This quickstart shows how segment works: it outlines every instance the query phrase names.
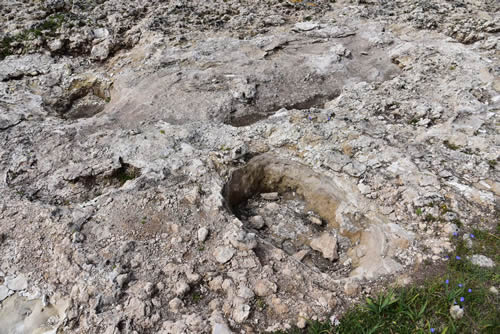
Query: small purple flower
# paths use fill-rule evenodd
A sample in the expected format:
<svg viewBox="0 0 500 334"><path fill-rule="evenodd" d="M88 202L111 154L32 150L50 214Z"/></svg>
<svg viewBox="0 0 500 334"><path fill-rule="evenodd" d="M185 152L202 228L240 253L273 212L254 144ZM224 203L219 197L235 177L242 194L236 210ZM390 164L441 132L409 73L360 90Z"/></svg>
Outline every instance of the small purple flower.
<svg viewBox="0 0 500 334"><path fill-rule="evenodd" d="M453 236L458 236L458 233L457 232L453 232Z"/></svg>
<svg viewBox="0 0 500 334"><path fill-rule="evenodd" d="M328 121L332 120L331 119L330 115L328 118Z"/></svg>
<svg viewBox="0 0 500 334"><path fill-rule="evenodd" d="M447 284L449 284L449 280L447 279L445 282L445 284L449 285Z"/></svg>
<svg viewBox="0 0 500 334"><path fill-rule="evenodd" d="M464 302L465 298L464 300L464 297L460 297L460 302Z"/></svg>
<svg viewBox="0 0 500 334"><path fill-rule="evenodd" d="M463 284L460 283L460 284L457 285L461 288L462 286L463 288Z"/></svg>
<svg viewBox="0 0 500 334"><path fill-rule="evenodd" d="M431 328L430 331L432 333L436 332L435 331L435 328Z"/></svg>
<svg viewBox="0 0 500 334"><path fill-rule="evenodd" d="M472 238L475 238L474 234L470 234L471 239Z"/></svg>
<svg viewBox="0 0 500 334"><path fill-rule="evenodd" d="M458 260L461 260L461 257L460 256L456 256L457 261Z"/></svg>
<svg viewBox="0 0 500 334"><path fill-rule="evenodd" d="M455 300L454 302L455 306L457 303Z"/></svg>
<svg viewBox="0 0 500 334"><path fill-rule="evenodd" d="M468 291L470 293L473 291L469 288Z"/></svg>

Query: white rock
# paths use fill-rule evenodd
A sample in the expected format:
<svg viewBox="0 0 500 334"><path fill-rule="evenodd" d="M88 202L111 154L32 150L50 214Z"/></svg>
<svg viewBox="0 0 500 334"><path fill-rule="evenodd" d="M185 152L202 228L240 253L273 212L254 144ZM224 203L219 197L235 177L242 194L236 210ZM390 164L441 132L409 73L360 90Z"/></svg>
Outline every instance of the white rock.
<svg viewBox="0 0 500 334"><path fill-rule="evenodd" d="M489 291L494 294L497 295L498 295L498 290L493 286L491 287L490 287Z"/></svg>
<svg viewBox="0 0 500 334"><path fill-rule="evenodd" d="M60 50L63 46L63 42L59 39L55 39L51 41L50 41L47 43L50 51L54 52Z"/></svg>
<svg viewBox="0 0 500 334"><path fill-rule="evenodd" d="M452 223L447 223L443 228L443 232L446 234L451 234L459 231L457 225L456 225Z"/></svg>
<svg viewBox="0 0 500 334"><path fill-rule="evenodd" d="M276 192L273 192L269 193L261 193L260 195L263 199L267 200L272 201L278 200L279 196L280 195Z"/></svg>
<svg viewBox="0 0 500 334"><path fill-rule="evenodd" d="M221 263L222 264L226 263L231 260L235 253L235 249L229 246L222 246L216 248L213 254L217 262Z"/></svg>
<svg viewBox="0 0 500 334"><path fill-rule="evenodd" d="M169 308L172 312L177 313L179 310L183 305L183 304L182 300L176 297L177 298L172 299L169 303Z"/></svg>
<svg viewBox="0 0 500 334"><path fill-rule="evenodd" d="M471 263L478 266L483 267L487 267L491 268L495 266L495 265L494 261L487 257L483 255L472 255L470 258Z"/></svg>
<svg viewBox="0 0 500 334"><path fill-rule="evenodd" d="M450 313L451 317L455 320L460 319L462 318L464 314L464 310L458 305L452 305L450 309Z"/></svg>
<svg viewBox="0 0 500 334"><path fill-rule="evenodd" d="M106 38L110 35L108 30L105 28L99 28L94 30L93 29L93 34L95 38L100 39Z"/></svg>
<svg viewBox="0 0 500 334"><path fill-rule="evenodd" d="M295 31L311 31L321 26L317 23L309 22L299 22L297 23L296 23L293 29Z"/></svg>
<svg viewBox="0 0 500 334"><path fill-rule="evenodd" d="M254 297L254 293L251 289L246 286L243 285L239 287L237 294L239 297L247 299L250 299Z"/></svg>
<svg viewBox="0 0 500 334"><path fill-rule="evenodd" d="M233 318L237 323L241 323L245 321L248 317L250 313L250 306L246 304L242 304L240 305L236 305L233 311Z"/></svg>
<svg viewBox="0 0 500 334"><path fill-rule="evenodd" d="M311 223L317 225L322 225L322 222L320 218L313 216L309 216L308 218Z"/></svg>
<svg viewBox="0 0 500 334"><path fill-rule="evenodd" d="M190 286L183 280L179 281L175 284L175 291L176 295L181 296L188 292L190 290Z"/></svg>
<svg viewBox="0 0 500 334"><path fill-rule="evenodd" d="M207 239L209 231L206 227L200 227L202 228L198 229L197 234L198 240L199 242L203 242Z"/></svg>
<svg viewBox="0 0 500 334"><path fill-rule="evenodd" d="M129 280L129 274L121 274L116 277L116 281L119 287L123 287Z"/></svg>
<svg viewBox="0 0 500 334"><path fill-rule="evenodd" d="M310 245L313 250L319 251L322 253L323 257L332 261L338 258L337 249L337 238L329 233L325 231L321 236L312 240Z"/></svg>
<svg viewBox="0 0 500 334"><path fill-rule="evenodd" d="M0 302L7 298L8 297L13 294L13 292L9 290L6 286L2 285L1 287L0 285Z"/></svg>
<svg viewBox="0 0 500 334"><path fill-rule="evenodd" d="M5 283L5 284L10 290L17 291L23 290L27 289L27 282L26 278L22 275L19 275L15 277L7 277Z"/></svg>
<svg viewBox="0 0 500 334"><path fill-rule="evenodd" d="M222 323L215 323L212 328L212 334L233 334L233 333L227 325Z"/></svg>
<svg viewBox="0 0 500 334"><path fill-rule="evenodd" d="M265 222L262 216L258 215L256 216L254 216L249 219L249 223L252 228L259 229L263 228L265 226Z"/></svg>
<svg viewBox="0 0 500 334"><path fill-rule="evenodd" d="M296 326L300 329L304 329L306 327L307 323L307 321L305 317L301 314L299 314L298 320Z"/></svg>

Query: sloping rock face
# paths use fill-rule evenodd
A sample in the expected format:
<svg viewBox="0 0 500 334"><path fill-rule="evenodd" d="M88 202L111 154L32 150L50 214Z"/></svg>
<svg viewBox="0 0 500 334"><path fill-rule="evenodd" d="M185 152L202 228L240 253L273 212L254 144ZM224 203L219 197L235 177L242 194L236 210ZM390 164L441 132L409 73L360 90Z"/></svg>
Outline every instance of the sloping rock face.
<svg viewBox="0 0 500 334"><path fill-rule="evenodd" d="M500 105L500 55L498 3L490 1L262 1L22 1L0 1L0 98L0 328L13 333L22 325L34 332L97 333L258 333L288 327L304 318L337 316L375 285L417 268L426 261L442 261L450 249L449 234L462 225L489 228L498 220L500 186L498 124Z"/></svg>

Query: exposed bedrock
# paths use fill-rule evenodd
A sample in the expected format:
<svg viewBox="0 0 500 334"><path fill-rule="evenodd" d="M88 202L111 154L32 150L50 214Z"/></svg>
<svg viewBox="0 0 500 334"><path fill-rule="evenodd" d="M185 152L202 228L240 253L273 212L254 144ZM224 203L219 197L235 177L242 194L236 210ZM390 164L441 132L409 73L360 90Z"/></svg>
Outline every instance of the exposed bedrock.
<svg viewBox="0 0 500 334"><path fill-rule="evenodd" d="M127 70L115 77L111 101L105 108L105 113L111 114L119 121L130 126L141 120L154 118L176 124L209 119L237 126L248 125L271 115L282 108L295 109L321 108L327 102L338 96L345 84L362 81L383 81L394 76L400 70L392 62L382 41L371 41L353 31L331 26L321 26L317 24L305 33L300 29L309 29L298 25L289 32L246 40L241 40L224 37L212 38L188 47L166 48L160 45L141 51L139 46L135 51L146 58L145 63L151 70L139 74L133 69ZM366 29L378 29L370 26Z"/></svg>

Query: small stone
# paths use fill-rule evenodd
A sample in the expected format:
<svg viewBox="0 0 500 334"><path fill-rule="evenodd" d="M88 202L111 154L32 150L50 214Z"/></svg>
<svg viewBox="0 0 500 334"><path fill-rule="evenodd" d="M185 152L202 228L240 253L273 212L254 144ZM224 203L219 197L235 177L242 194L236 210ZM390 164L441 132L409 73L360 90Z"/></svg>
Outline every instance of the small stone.
<svg viewBox="0 0 500 334"><path fill-rule="evenodd" d="M344 286L344 291L347 296L352 296L358 294L360 290L360 286L358 282L354 281L348 281Z"/></svg>
<svg viewBox="0 0 500 334"><path fill-rule="evenodd" d="M458 233L459 231L459 230L456 224L451 223L447 223L443 228L443 232L446 234L453 234L454 232Z"/></svg>
<svg viewBox="0 0 500 334"><path fill-rule="evenodd" d="M91 50L91 58L97 60L102 61L106 59L107 59L110 54L112 47L112 42L107 39L102 42L98 44L93 46Z"/></svg>
<svg viewBox="0 0 500 334"><path fill-rule="evenodd" d="M226 324L219 323L215 323L212 328L212 334L234 334Z"/></svg>
<svg viewBox="0 0 500 334"><path fill-rule="evenodd" d="M494 261L487 257L483 255L472 255L470 258L471 263L478 266L482 267L486 267L491 268L495 266L495 265Z"/></svg>
<svg viewBox="0 0 500 334"><path fill-rule="evenodd" d="M262 216L258 215L256 216L254 216L249 219L249 223L252 228L259 229L263 228L265 226L265 222Z"/></svg>
<svg viewBox="0 0 500 334"><path fill-rule="evenodd" d="M126 312L129 316L133 317L142 318L145 316L146 312L146 304L137 298L131 298L126 308Z"/></svg>
<svg viewBox="0 0 500 334"><path fill-rule="evenodd" d="M493 286L491 287L490 287L489 291L494 294L497 295L498 295L498 290Z"/></svg>
<svg viewBox="0 0 500 334"><path fill-rule="evenodd" d="M16 277L7 277L5 283L5 284L10 290L17 291L23 290L27 289L27 281L25 277L22 275L20 275Z"/></svg>
<svg viewBox="0 0 500 334"><path fill-rule="evenodd" d="M49 48L50 51L54 52L59 50L62 49L63 45L63 43L61 39L55 39L53 40L48 42L47 44Z"/></svg>
<svg viewBox="0 0 500 334"><path fill-rule="evenodd" d="M128 284L129 278L129 274L121 274L116 277L116 281L119 287L122 288L127 282Z"/></svg>
<svg viewBox="0 0 500 334"><path fill-rule="evenodd" d="M301 315L300 314L297 322L296 325L299 329L304 329L306 327L307 321L305 317Z"/></svg>
<svg viewBox="0 0 500 334"><path fill-rule="evenodd" d="M177 298L172 299L169 303L169 308L172 312L177 313L179 310L183 305L183 304L182 300L176 297Z"/></svg>
<svg viewBox="0 0 500 334"><path fill-rule="evenodd" d="M193 188L195 189L192 189L185 195L184 200L189 204L194 205L200 202L200 193L198 188Z"/></svg>
<svg viewBox="0 0 500 334"><path fill-rule="evenodd" d="M260 194L263 199L266 200L271 201L275 201L279 199L279 195L278 192L272 192L268 193L262 193Z"/></svg>
<svg viewBox="0 0 500 334"><path fill-rule="evenodd" d="M254 297L254 293L251 289L246 286L240 286L237 293L238 296L245 299L250 299Z"/></svg>
<svg viewBox="0 0 500 334"><path fill-rule="evenodd" d="M144 286L144 291L148 297L152 297L156 292L156 288L154 284L150 282L147 282Z"/></svg>
<svg viewBox="0 0 500 334"><path fill-rule="evenodd" d="M209 286L210 290L215 291L221 289L223 281L223 277L222 276L218 276L209 281Z"/></svg>
<svg viewBox="0 0 500 334"><path fill-rule="evenodd" d="M306 249L298 251L294 255L293 253L293 257L299 261L302 261L304 258L309 252L310 251Z"/></svg>
<svg viewBox="0 0 500 334"><path fill-rule="evenodd" d="M277 285L272 282L266 279L262 279L257 281L254 287L254 291L257 296L264 297L268 296L276 292L277 290Z"/></svg>
<svg viewBox="0 0 500 334"><path fill-rule="evenodd" d="M310 31L320 27L321 26L317 23L309 22L297 22L292 30L297 31Z"/></svg>
<svg viewBox="0 0 500 334"><path fill-rule="evenodd" d="M233 318L237 323L241 323L245 321L248 317L250 313L250 306L246 304L242 304L240 305L236 305L233 311Z"/></svg>
<svg viewBox="0 0 500 334"><path fill-rule="evenodd" d="M85 239L85 235L83 233L79 232L76 232L72 234L72 242L75 243L80 243L84 241Z"/></svg>
<svg viewBox="0 0 500 334"><path fill-rule="evenodd" d="M316 225L321 226L322 224L322 220L320 218L313 216L309 216L309 218L308 218L311 223Z"/></svg>
<svg viewBox="0 0 500 334"><path fill-rule="evenodd" d="M464 310L458 305L452 305L450 309L450 313L451 317L455 320L457 320L462 318L464 314Z"/></svg>
<svg viewBox="0 0 500 334"><path fill-rule="evenodd" d="M175 284L175 292L177 296L182 296L188 292L189 292L190 288L190 286L183 280L179 281Z"/></svg>
<svg viewBox="0 0 500 334"><path fill-rule="evenodd" d="M332 261L338 258L337 249L337 238L325 231L321 236L312 240L310 245L313 250L319 251L322 253L323 257Z"/></svg>
<svg viewBox="0 0 500 334"><path fill-rule="evenodd" d="M217 262L218 262L222 264L226 263L231 260L235 253L236 252L234 248L227 246L222 246L216 248L213 254Z"/></svg>
<svg viewBox="0 0 500 334"><path fill-rule="evenodd" d="M256 235L253 233L246 233L245 231L241 230L240 231L236 231L230 232L226 234L227 238L233 247L237 248L239 250L243 251L247 251L255 248L257 245Z"/></svg>
<svg viewBox="0 0 500 334"><path fill-rule="evenodd" d="M209 231L208 230L206 227L200 227L202 228L198 229L197 234L198 240L199 242L203 242L207 239Z"/></svg>

